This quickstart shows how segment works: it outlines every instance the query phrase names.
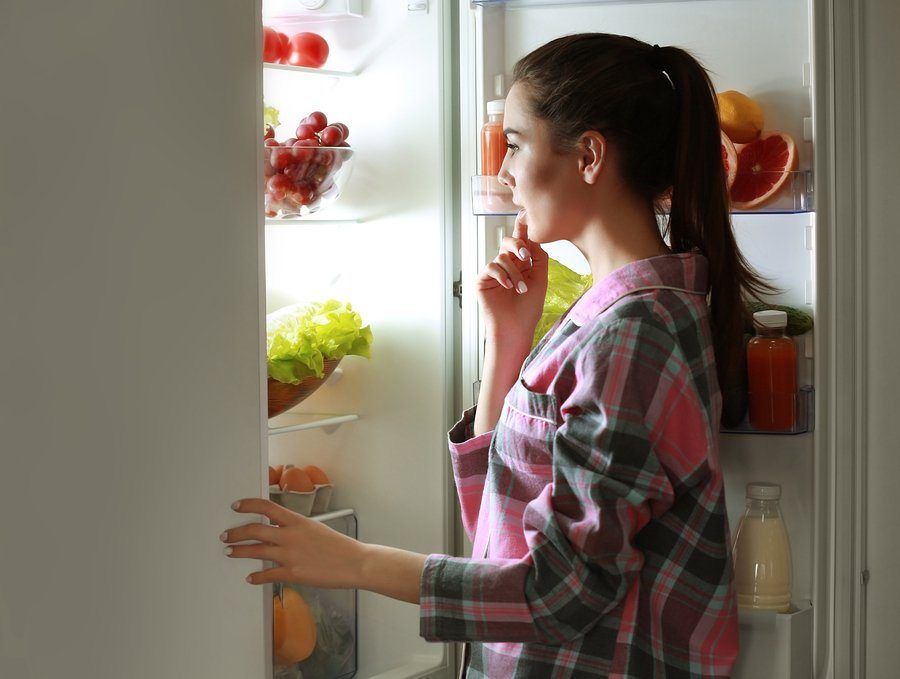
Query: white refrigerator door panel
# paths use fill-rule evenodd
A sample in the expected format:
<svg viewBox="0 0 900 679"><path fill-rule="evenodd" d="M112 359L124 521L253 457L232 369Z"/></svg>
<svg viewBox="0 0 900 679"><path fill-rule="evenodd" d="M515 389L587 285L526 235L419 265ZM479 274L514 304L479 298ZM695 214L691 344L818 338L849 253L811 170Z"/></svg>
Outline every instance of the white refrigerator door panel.
<svg viewBox="0 0 900 679"><path fill-rule="evenodd" d="M257 150L262 122L258 59L259 5L252 0L84 0L73 4L13 0L0 4L0 73L3 122L0 132L0 317L3 329L0 376L0 674L4 679L209 677L243 679L268 675L265 592L242 581L257 564L226 559L217 532L243 521L228 506L237 497L258 496L263 489L260 255L261 231Z"/></svg>

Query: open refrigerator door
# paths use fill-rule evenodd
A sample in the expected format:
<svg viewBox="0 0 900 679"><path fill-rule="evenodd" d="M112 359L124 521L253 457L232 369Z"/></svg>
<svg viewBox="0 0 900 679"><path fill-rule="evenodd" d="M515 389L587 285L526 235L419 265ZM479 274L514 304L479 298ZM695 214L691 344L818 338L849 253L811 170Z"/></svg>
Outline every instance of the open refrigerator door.
<svg viewBox="0 0 900 679"><path fill-rule="evenodd" d="M816 318L817 249L814 169L828 171L816 156L815 88L824 85L815 65L814 4L806 0L624 2L556 0L476 0L460 10L461 39L461 170L463 186L463 280L469 279L494 256L503 236L510 234L517 208L494 176L484 176L478 134L487 120L488 103L507 95L515 62L533 49L562 35L595 31L633 36L650 44L673 45L688 50L707 68L718 93L736 89L758 103L764 114L763 134L778 130L793 139L799 161L771 200L738 205L734 189L732 223L738 246L753 267L783 291L765 302L790 307L801 315ZM778 483L782 489L781 503L793 557L791 608L786 614L740 610L741 651L735 677L808 678L827 665L830 594L822 584L827 581L828 547L824 530L830 505L828 480L820 463L821 443L815 431L816 384L825 384L826 366L815 361L813 332L805 326L793 338L798 364L797 417L789 433L772 434L755 429L742 415L720 435L720 458L726 482L729 521L733 537L744 510L746 484L759 481ZM463 357L465 405L476 402L481 368L483 339L475 299L463 298ZM550 256L579 274L591 273L582 254L568 242L545 245Z"/></svg>

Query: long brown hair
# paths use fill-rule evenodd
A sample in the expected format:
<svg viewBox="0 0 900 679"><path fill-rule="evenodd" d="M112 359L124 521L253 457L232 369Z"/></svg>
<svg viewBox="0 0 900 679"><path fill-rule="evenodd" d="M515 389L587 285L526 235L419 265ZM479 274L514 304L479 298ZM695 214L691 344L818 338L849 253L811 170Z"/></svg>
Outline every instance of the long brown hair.
<svg viewBox="0 0 900 679"><path fill-rule="evenodd" d="M658 47L629 37L602 33L586 33L557 38L523 57L514 67L514 82L522 84L534 115L549 122L555 144L570 149L585 130L599 130L615 148L624 180L635 194L658 208L671 190L671 206L664 233L673 252L700 251L709 261L708 297L719 384L725 384L725 376L739 369L742 339L747 316L744 299L776 290L752 268L738 250L731 224L715 91L704 67L685 50L672 46Z"/></svg>

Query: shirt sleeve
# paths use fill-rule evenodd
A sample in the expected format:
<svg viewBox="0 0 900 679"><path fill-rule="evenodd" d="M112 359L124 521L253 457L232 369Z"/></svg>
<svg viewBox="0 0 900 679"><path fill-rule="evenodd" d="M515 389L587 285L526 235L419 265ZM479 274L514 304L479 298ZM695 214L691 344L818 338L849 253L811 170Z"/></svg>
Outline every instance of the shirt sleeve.
<svg viewBox="0 0 900 679"><path fill-rule="evenodd" d="M474 539L487 470L488 454L493 432L487 432L475 437L473 429L476 407L472 407L464 412L462 417L448 433L448 443L455 483L460 504L462 519L465 531L470 541Z"/></svg>
<svg viewBox="0 0 900 679"><path fill-rule="evenodd" d="M523 527L529 551L523 558L476 560L431 554L425 562L420 593L420 634L427 640L509 641L557 644L585 634L607 613L622 602L642 567L643 557L633 538L649 520L665 511L673 502L673 488L655 453L654 439L662 422L678 417L704 414L698 399L692 395L691 374L673 337L659 324L646 319L623 319L598 332L597 340L573 357L576 381L560 405L561 423L553 440L553 481L525 508Z"/></svg>

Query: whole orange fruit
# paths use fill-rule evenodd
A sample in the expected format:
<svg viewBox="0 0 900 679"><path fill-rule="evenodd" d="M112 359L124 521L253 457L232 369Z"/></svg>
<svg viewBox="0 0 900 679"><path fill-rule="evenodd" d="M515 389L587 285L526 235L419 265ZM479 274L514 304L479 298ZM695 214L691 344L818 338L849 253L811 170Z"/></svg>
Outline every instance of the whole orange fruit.
<svg viewBox="0 0 900 679"><path fill-rule="evenodd" d="M275 665L289 665L306 659L313 653L317 639L317 628L309 606L299 593L284 585L280 598L277 594L273 599L273 646Z"/></svg>

